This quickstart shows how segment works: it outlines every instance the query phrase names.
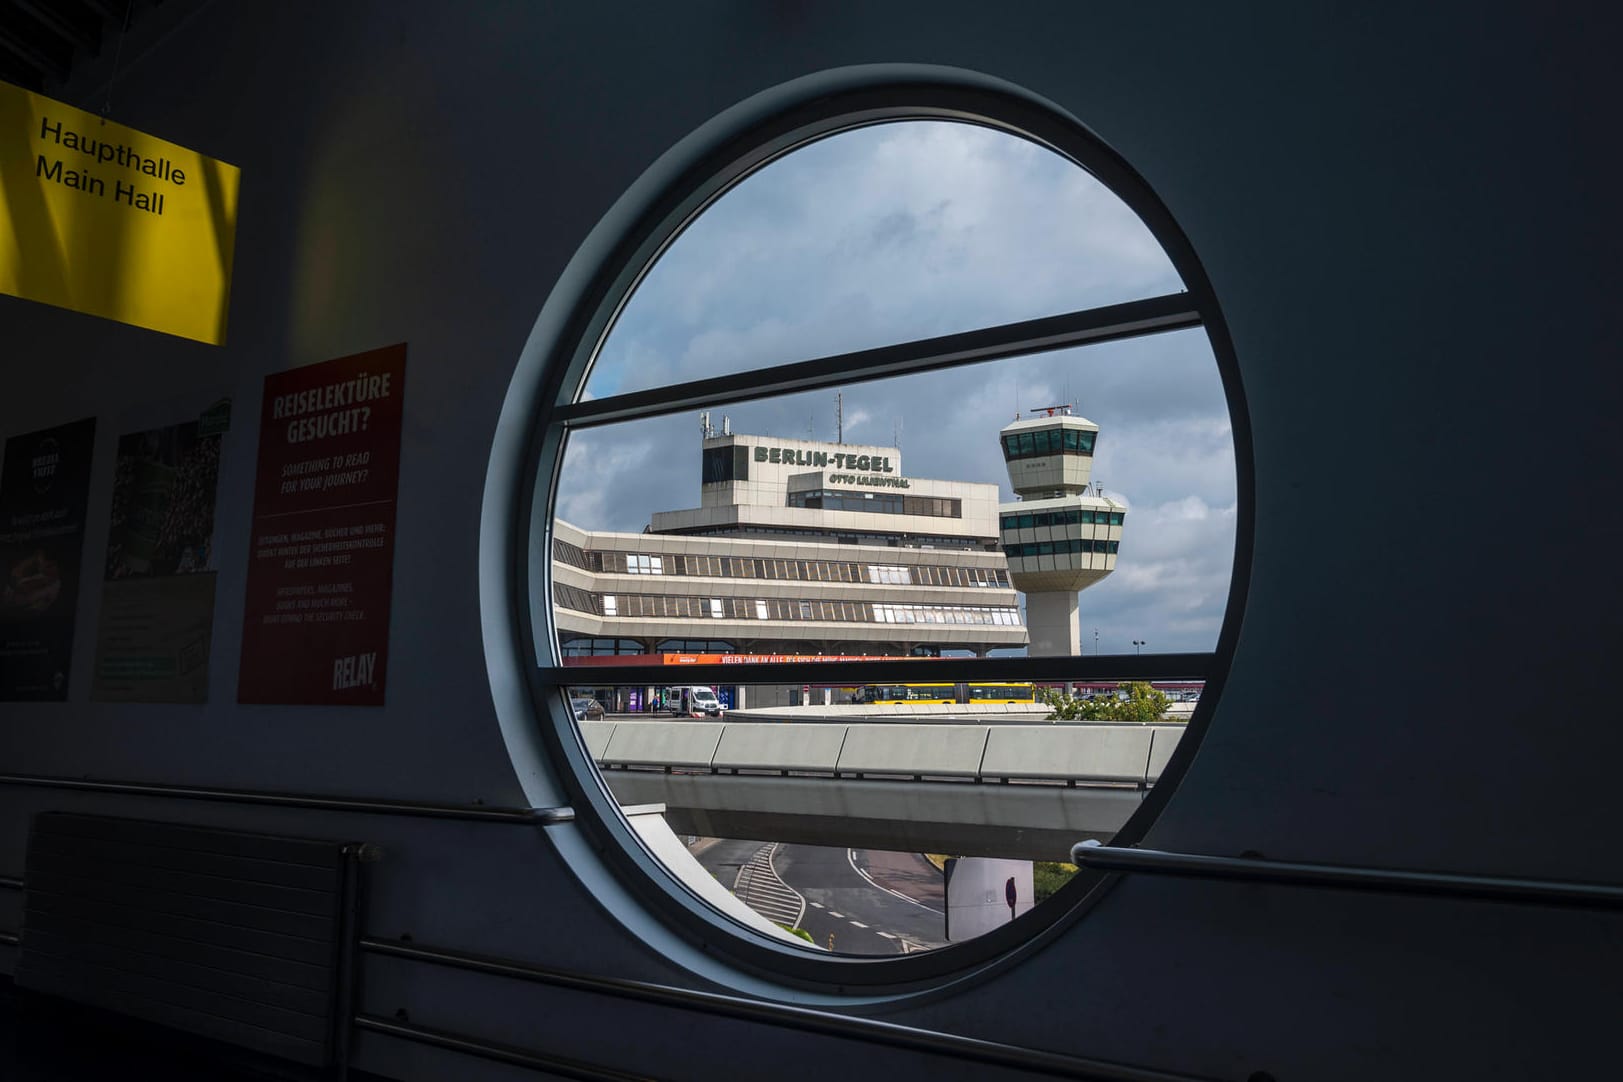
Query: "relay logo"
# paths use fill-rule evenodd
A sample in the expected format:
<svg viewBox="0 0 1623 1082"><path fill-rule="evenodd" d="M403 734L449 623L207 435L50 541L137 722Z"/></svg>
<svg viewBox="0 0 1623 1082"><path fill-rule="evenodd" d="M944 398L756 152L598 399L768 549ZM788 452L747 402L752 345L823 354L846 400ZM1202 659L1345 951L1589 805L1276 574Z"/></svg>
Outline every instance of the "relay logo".
<svg viewBox="0 0 1623 1082"><path fill-rule="evenodd" d="M377 654L373 652L334 658L332 690L345 690L360 687L370 687L373 683Z"/></svg>

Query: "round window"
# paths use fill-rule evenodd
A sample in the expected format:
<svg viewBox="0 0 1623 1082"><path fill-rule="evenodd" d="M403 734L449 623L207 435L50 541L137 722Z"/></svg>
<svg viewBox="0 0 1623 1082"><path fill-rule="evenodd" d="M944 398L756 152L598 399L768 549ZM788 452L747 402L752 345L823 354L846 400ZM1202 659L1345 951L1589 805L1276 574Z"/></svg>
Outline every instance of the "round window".
<svg viewBox="0 0 1623 1082"><path fill-rule="evenodd" d="M950 77L873 84L780 91L720 119L667 157L604 224L532 343L525 462L508 564L535 733L604 864L658 926L760 975L839 988L915 985L988 963L1076 913L1096 881L1067 862L1073 843L1136 838L1189 757L1226 668L1248 556L1248 462L1237 379L1208 285L1181 235L1143 182L1080 125L1019 94Z"/></svg>

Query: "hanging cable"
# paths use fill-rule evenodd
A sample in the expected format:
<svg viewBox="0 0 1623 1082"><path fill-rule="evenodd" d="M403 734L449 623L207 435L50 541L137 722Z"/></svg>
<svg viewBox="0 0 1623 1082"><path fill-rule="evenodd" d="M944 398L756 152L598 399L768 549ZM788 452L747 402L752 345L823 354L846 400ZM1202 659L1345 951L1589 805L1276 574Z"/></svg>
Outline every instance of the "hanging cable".
<svg viewBox="0 0 1623 1082"><path fill-rule="evenodd" d="M127 0L125 15L115 48L115 55L112 68L107 83L107 90L106 97L102 111L102 120L106 120L110 113L112 103L113 89L118 73L121 59L122 47L128 31L133 11L134 0Z"/></svg>

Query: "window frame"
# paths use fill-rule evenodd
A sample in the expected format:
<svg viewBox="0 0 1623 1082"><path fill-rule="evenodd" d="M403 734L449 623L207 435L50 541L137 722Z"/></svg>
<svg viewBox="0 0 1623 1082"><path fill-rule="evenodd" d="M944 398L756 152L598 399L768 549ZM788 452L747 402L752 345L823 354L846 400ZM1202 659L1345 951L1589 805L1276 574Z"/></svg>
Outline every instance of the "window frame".
<svg viewBox="0 0 1623 1082"><path fill-rule="evenodd" d="M1199 745L1222 689L1240 628L1252 557L1254 490L1250 427L1237 362L1211 285L1181 230L1144 180L1078 120L1005 83L947 69L876 67L822 73L753 98L699 129L632 188L559 281L521 360L493 455L484 531L499 538L482 546L482 582L493 617L487 619L487 646L505 623L524 699L503 699L498 711L515 754L532 753L577 811L576 826L624 894L615 912L649 939L674 934L702 959L720 959L712 976L766 989L789 987L831 997L915 994L1017 962L1084 915L1114 880L1083 870L1057 897L1006 928L931 952L885 958L829 957L767 940L732 923L666 873L636 838L592 762L565 699L571 674L562 664L552 620L552 501L570 428L686 410L730 387L727 403L830 385L829 358L773 368L774 379L753 383L767 369L580 403L591 361L640 279L687 224L740 179L800 146L856 127L907 120L947 120L983 125L1045 146L1092 174L1135 212L1160 243L1186 287L1182 294L947 336L962 347L956 359L944 360L934 339L864 352L895 363L842 372L841 382L853 382L1194 326L1204 327L1224 387L1234 444L1238 509L1231 586L1217 647L1210 655L1114 656L1107 662L1112 676L1201 676L1207 685L1179 748L1115 842L1137 842L1168 800ZM943 679L1030 680L1060 672L1079 680L1104 671L1101 658L973 658L862 664L859 683ZM798 683L813 675L805 662L752 666L751 682ZM617 683L644 684L650 674L632 666L616 673ZM816 668L820 680L846 680L843 666ZM1022 327L1032 336L1010 346L1009 327ZM697 667L684 678L706 683L713 675ZM1108 312L1114 321L1100 331L1089 324ZM1054 329L1047 345L1037 332ZM919 349L938 351L921 362ZM569 863L589 860L582 849Z"/></svg>

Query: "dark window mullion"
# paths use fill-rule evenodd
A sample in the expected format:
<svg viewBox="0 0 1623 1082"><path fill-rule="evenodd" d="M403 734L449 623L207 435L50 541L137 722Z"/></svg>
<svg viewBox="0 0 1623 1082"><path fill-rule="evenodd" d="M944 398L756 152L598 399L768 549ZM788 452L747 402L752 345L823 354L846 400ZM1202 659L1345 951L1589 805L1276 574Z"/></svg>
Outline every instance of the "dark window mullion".
<svg viewBox="0 0 1623 1082"><path fill-rule="evenodd" d="M556 406L548 420L561 422L572 428L586 428L640 418L663 416L710 406L729 404L893 377L905 374L1016 357L1200 326L1201 318L1191 294L1179 293L893 345Z"/></svg>

